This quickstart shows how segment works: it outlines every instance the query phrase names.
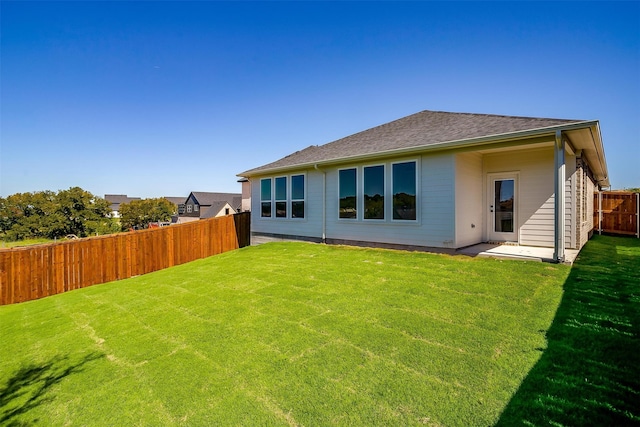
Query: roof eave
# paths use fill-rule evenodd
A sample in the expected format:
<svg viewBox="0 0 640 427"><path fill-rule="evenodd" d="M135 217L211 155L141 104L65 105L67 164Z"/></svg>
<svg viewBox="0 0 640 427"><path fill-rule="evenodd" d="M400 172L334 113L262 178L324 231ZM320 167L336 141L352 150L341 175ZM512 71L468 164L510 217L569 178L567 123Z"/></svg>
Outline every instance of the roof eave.
<svg viewBox="0 0 640 427"><path fill-rule="evenodd" d="M609 176L608 171L602 138L599 123L596 121L593 126L590 127L596 151L598 154L598 159L599 165L602 171L603 178L599 181L600 187L610 187L611 185L609 180Z"/></svg>

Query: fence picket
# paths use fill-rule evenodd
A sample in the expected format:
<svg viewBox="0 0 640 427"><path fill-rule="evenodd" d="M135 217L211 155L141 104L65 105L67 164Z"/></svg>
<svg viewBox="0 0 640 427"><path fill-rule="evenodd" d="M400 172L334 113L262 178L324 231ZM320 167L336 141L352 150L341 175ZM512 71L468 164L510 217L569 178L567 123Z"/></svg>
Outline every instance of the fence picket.
<svg viewBox="0 0 640 427"><path fill-rule="evenodd" d="M246 212L234 215L197 221L166 227L36 246L5 249L0 249L0 305L27 301L93 285L126 278L170 267L249 245L250 214Z"/></svg>
<svg viewBox="0 0 640 427"><path fill-rule="evenodd" d="M624 192L613 192L596 193L594 201L594 230L611 234L630 235L640 236L638 229L639 211L638 197L636 193Z"/></svg>

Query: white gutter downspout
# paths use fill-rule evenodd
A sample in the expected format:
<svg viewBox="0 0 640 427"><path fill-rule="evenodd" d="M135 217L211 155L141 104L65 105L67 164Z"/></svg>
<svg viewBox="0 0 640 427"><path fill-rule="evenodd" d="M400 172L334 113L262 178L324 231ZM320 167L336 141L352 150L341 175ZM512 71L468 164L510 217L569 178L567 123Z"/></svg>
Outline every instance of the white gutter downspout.
<svg viewBox="0 0 640 427"><path fill-rule="evenodd" d="M318 164L314 164L314 169L322 173L323 175L322 201L322 243L326 243L326 171L319 169Z"/></svg>
<svg viewBox="0 0 640 427"><path fill-rule="evenodd" d="M557 130L555 135L554 154L554 162L555 166L554 177L555 190L554 205L554 253L553 257L556 262L561 263L565 261L565 240L566 240L564 227L565 219L565 143L561 130Z"/></svg>

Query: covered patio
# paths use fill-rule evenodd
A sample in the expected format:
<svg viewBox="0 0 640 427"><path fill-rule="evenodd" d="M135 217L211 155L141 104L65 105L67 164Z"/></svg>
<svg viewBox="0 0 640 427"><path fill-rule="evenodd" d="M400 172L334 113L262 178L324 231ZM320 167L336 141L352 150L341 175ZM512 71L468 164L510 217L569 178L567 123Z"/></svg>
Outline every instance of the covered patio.
<svg viewBox="0 0 640 427"><path fill-rule="evenodd" d="M502 259L513 259L544 262L558 262L554 254L554 248L550 247L539 247L504 244L483 243L459 249L455 253L475 257L490 257ZM579 253L578 249L564 249L564 258L561 263L572 265Z"/></svg>

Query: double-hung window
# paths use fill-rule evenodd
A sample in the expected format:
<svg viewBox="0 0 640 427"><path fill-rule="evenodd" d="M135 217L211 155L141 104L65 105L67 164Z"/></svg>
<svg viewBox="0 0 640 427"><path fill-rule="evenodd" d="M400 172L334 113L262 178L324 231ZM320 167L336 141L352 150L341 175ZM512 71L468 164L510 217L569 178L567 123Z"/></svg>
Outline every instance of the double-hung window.
<svg viewBox="0 0 640 427"><path fill-rule="evenodd" d="M385 195L385 187L384 178L385 170L384 165L379 165L375 166L363 167L364 205L364 219L369 219L384 220L385 216Z"/></svg>
<svg viewBox="0 0 640 427"><path fill-rule="evenodd" d="M261 217L268 218L272 217L272 212L271 197L272 189L271 178L261 179L260 191L261 209Z"/></svg>
<svg viewBox="0 0 640 427"><path fill-rule="evenodd" d="M291 218L305 218L305 181L304 183L305 175L292 175L291 178Z"/></svg>
<svg viewBox="0 0 640 427"><path fill-rule="evenodd" d="M276 218L287 218L287 177L276 177L275 180L275 194Z"/></svg>
<svg viewBox="0 0 640 427"><path fill-rule="evenodd" d="M305 218L305 175L300 174L295 175L261 179L260 190L261 212L261 217L266 218L287 218L296 219Z"/></svg>

